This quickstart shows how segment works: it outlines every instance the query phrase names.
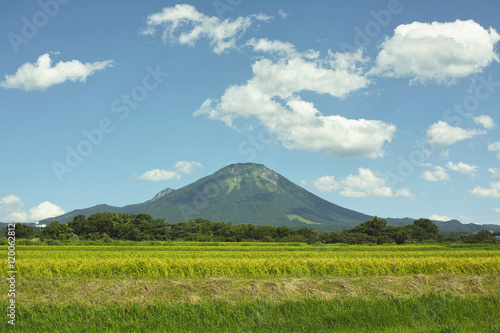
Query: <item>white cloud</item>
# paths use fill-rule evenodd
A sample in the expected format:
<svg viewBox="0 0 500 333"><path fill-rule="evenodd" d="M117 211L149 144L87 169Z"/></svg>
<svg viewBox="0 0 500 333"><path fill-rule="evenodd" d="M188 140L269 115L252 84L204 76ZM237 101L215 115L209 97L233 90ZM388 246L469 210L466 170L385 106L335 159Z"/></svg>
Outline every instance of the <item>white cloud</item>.
<svg viewBox="0 0 500 333"><path fill-rule="evenodd" d="M490 116L486 115L479 115L481 116L474 117L473 120L476 124L483 126L486 130L490 130L496 127L496 123L495 122Z"/></svg>
<svg viewBox="0 0 500 333"><path fill-rule="evenodd" d="M19 196L15 195L7 195L7 196L0 198L0 212L11 211L9 210L15 209L12 207L19 208L23 206L23 204L22 200Z"/></svg>
<svg viewBox="0 0 500 333"><path fill-rule="evenodd" d="M481 135L486 133L486 131L473 129L468 130L457 127L454 127L443 121L438 121L438 122L430 126L427 132L427 138L429 143L435 146L445 146L450 145L462 140L473 138L474 136Z"/></svg>
<svg viewBox="0 0 500 333"><path fill-rule="evenodd" d="M177 179L177 180L181 178L182 174L188 174L196 171L197 169L202 168L202 164L198 162L194 161L190 162L184 161L180 161L175 164L174 170L166 170L156 169L150 170L144 173L137 178L147 181L157 182L166 180Z"/></svg>
<svg viewBox="0 0 500 333"><path fill-rule="evenodd" d="M474 195L479 197L490 198L500 198L500 182L490 182L490 186L489 188L485 188L478 186L476 186L473 190L469 191Z"/></svg>
<svg viewBox="0 0 500 333"><path fill-rule="evenodd" d="M254 51L262 52L267 53L272 53L291 54L296 53L295 46L288 42L284 42L277 40L269 40L266 38L257 39L253 38L247 41L246 45L252 46Z"/></svg>
<svg viewBox="0 0 500 333"><path fill-rule="evenodd" d="M87 77L92 75L97 71L102 70L113 65L111 60L84 64L77 60L65 62L60 61L56 65L52 67L52 61L49 54L47 53L40 56L36 63L26 63L21 66L13 76L6 75L4 81L0 82L0 86L4 88L18 88L27 91L31 91L35 90L44 91L48 88L54 85L60 84L66 81L76 81L85 82Z"/></svg>
<svg viewBox="0 0 500 333"><path fill-rule="evenodd" d="M478 171L479 171L479 166L466 164L467 163L460 162L457 164L451 163L453 162L449 161L446 166L448 169L459 172L460 173L469 175L472 177L476 176Z"/></svg>
<svg viewBox="0 0 500 333"><path fill-rule="evenodd" d="M336 190L340 187L339 186L338 182L335 180L335 176L324 176L317 179L313 182L313 186L317 189L322 192L331 192L332 190Z"/></svg>
<svg viewBox="0 0 500 333"><path fill-rule="evenodd" d="M177 172L183 174L187 174L192 173L203 167L201 163L199 162L194 161L190 162L184 161L180 161L176 163L175 168Z"/></svg>
<svg viewBox="0 0 500 333"><path fill-rule="evenodd" d="M30 222L29 216L27 212L25 211L17 211L10 213L10 214L3 218L6 222L16 222L14 223L23 222Z"/></svg>
<svg viewBox="0 0 500 333"><path fill-rule="evenodd" d="M500 169L495 168L491 168L487 170L492 174L491 179L489 183L489 188L486 188L478 186L474 187L474 189L468 192L474 195L479 197L488 198L500 198Z"/></svg>
<svg viewBox="0 0 500 333"><path fill-rule="evenodd" d="M262 14L253 15L246 17L239 17L233 20L228 19L222 20L218 17L214 16L207 16L197 11L194 6L186 4L178 4L173 7L167 7L161 12L147 16L147 23L148 27L142 31L142 35L150 35L155 34L158 27L163 29L162 37L164 41L176 42L182 45L194 46L197 41L202 38L208 39L213 50L216 54L220 54L236 46L236 42L255 21L262 21L266 22L272 18Z"/></svg>
<svg viewBox="0 0 500 333"><path fill-rule="evenodd" d="M491 179L496 181L500 181L500 169L494 168L489 168L488 171L492 174Z"/></svg>
<svg viewBox="0 0 500 333"><path fill-rule="evenodd" d="M287 18L289 14L288 14L281 9L280 10L279 8L278 13L281 17L285 19Z"/></svg>
<svg viewBox="0 0 500 333"><path fill-rule="evenodd" d="M409 198L413 200L416 198L414 194L412 194L409 188L404 188L396 190L395 197L405 197Z"/></svg>
<svg viewBox="0 0 500 333"><path fill-rule="evenodd" d="M440 153L440 157L445 159L449 158L450 154L450 150L448 149L443 149Z"/></svg>
<svg viewBox="0 0 500 333"><path fill-rule="evenodd" d="M496 141L498 142L495 142L488 144L488 150L491 151L496 152L500 152L500 141ZM500 154L499 154L497 156L500 160Z"/></svg>
<svg viewBox="0 0 500 333"><path fill-rule="evenodd" d="M139 176L139 179L149 181L157 182L167 180L176 179L180 179L181 175L175 171L162 170L158 169L152 169Z"/></svg>
<svg viewBox="0 0 500 333"><path fill-rule="evenodd" d="M385 178L376 176L371 170L364 168L358 168L358 175L350 175L342 179L342 186L343 188L340 194L346 197L367 197L371 196L382 197L391 197L393 194L391 188L389 187Z"/></svg>
<svg viewBox="0 0 500 333"><path fill-rule="evenodd" d="M351 92L368 86L368 80L360 74L354 63L365 62L361 52L350 54L329 53L327 59L309 59L298 53L274 61L269 59L261 59L255 62L252 67L254 76L243 85L235 85L228 87L220 100L207 99L194 115L206 115L210 118L224 121L227 126L235 127L234 121L239 118L256 117L286 148L314 151L324 150L340 157L361 156L374 158L384 156L383 145L391 141L396 129L394 125L377 120L351 119L336 115L324 115L317 110L313 103L302 100L298 93L305 91L310 91L320 94L327 94L341 99ZM267 46L276 49L278 44Z"/></svg>
<svg viewBox="0 0 500 333"><path fill-rule="evenodd" d="M434 214L429 217L430 220L442 221L446 222L447 221L453 220L453 218L449 217L450 216Z"/></svg>
<svg viewBox="0 0 500 333"><path fill-rule="evenodd" d="M495 213L499 213L500 215L500 208L493 208L493 210Z"/></svg>
<svg viewBox="0 0 500 333"><path fill-rule="evenodd" d="M433 171L426 171L422 174L422 178L425 180L432 182L442 181L446 182L450 180L449 174L448 174L444 168L437 166L435 166Z"/></svg>
<svg viewBox="0 0 500 333"><path fill-rule="evenodd" d="M22 199L15 195L9 195L0 199L0 213L7 214L3 217L0 217L0 221L13 222L30 222L37 221L61 215L66 212L60 207L47 201L40 204L39 205L28 210L21 210L24 205Z"/></svg>
<svg viewBox="0 0 500 333"><path fill-rule="evenodd" d="M350 175L337 181L334 176L326 176L316 179L313 183L314 187L323 192L330 192L333 190L339 190L340 195L347 197L385 197L406 197L414 199L415 197L408 188L398 189L395 194L389 186L386 179L373 173L371 170L364 168L358 168L358 175Z"/></svg>
<svg viewBox="0 0 500 333"><path fill-rule="evenodd" d="M414 22L410 24L399 25L394 31L394 35L384 40L380 45L381 49L376 59L376 66L371 72L375 74L379 74L390 77L410 77L412 82L426 83L428 81L434 81L438 83L453 84L458 80L475 73L479 73L494 61L499 61L499 57L495 50L495 44L500 40L500 36L494 28L487 30L472 20L465 21L457 20L453 22L442 23L438 22L428 23Z"/></svg>
<svg viewBox="0 0 500 333"><path fill-rule="evenodd" d="M37 221L65 214L65 211L60 207L47 201L45 201L38 205L39 206L34 207L29 210L29 219L32 221Z"/></svg>

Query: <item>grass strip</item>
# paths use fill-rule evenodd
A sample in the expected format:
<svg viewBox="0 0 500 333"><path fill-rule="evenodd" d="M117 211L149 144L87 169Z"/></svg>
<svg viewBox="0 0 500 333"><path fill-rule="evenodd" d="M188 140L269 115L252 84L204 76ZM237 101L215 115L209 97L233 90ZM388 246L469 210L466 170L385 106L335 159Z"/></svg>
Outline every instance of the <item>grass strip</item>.
<svg viewBox="0 0 500 333"><path fill-rule="evenodd" d="M147 332L393 332L500 332L500 319L498 315L500 300L498 296L454 296L430 293L418 297L402 298L352 298L332 300L321 300L309 299L283 302L278 304L264 301L241 302L234 305L224 301L169 305L159 304L143 307L137 304L123 305L112 305L92 307L79 305L17 306L16 332ZM13 329L2 323L8 331ZM1 302L2 307L6 307L7 302Z"/></svg>

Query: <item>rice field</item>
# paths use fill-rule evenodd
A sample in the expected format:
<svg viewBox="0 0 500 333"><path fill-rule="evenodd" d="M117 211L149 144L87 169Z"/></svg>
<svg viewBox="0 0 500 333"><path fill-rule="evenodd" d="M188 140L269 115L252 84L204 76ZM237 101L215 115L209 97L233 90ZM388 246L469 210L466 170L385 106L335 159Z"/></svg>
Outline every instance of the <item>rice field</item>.
<svg viewBox="0 0 500 333"><path fill-rule="evenodd" d="M306 246L262 244L256 245L244 244L240 245L211 246L201 245L181 245L138 247L124 246L18 246L17 269L22 277L92 277L97 278L126 276L142 277L191 278L222 277L250 277L254 278L283 277L364 276L395 276L419 274L443 274L500 275L500 248L491 246L471 246L449 247L440 245L428 246L354 246L350 247L330 245L318 246Z"/></svg>

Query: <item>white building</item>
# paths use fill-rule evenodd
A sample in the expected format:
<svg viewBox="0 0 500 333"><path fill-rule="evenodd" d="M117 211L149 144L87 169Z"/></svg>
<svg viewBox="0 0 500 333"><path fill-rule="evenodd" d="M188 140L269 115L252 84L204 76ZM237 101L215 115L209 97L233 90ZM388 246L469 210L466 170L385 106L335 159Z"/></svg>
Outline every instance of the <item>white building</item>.
<svg viewBox="0 0 500 333"><path fill-rule="evenodd" d="M47 226L44 224L39 224L39 222L35 222L35 227L40 228L44 228Z"/></svg>

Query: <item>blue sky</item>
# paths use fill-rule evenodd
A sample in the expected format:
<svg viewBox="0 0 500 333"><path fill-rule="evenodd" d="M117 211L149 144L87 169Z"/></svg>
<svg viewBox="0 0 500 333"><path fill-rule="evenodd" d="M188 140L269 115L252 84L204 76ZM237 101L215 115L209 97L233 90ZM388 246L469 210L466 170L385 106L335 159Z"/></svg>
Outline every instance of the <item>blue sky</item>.
<svg viewBox="0 0 500 333"><path fill-rule="evenodd" d="M8 2L0 5L0 113L0 221L32 221L103 203L119 206L148 200L165 187L179 188L234 162L260 162L321 197L339 205L368 214L386 217L428 217L444 220L454 218L464 222L500 224L500 69L498 52L500 3L496 1L313 1L265 1L231 0L173 2L169 1L105 1L45 0Z"/></svg>

